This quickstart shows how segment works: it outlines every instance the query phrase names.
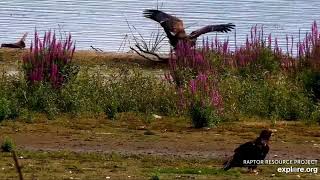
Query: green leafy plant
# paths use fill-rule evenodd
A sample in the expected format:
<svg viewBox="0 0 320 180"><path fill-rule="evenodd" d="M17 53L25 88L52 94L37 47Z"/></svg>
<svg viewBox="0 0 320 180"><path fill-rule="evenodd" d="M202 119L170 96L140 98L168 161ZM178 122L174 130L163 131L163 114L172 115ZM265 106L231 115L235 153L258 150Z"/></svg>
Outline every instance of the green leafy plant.
<svg viewBox="0 0 320 180"><path fill-rule="evenodd" d="M6 99L2 97L2 99L0 96L0 122L5 119L9 117L11 113L10 106L10 102Z"/></svg>
<svg viewBox="0 0 320 180"><path fill-rule="evenodd" d="M190 114L192 122L195 128L209 127L213 125L216 125L221 122L221 118L212 107L204 106L198 103L193 105L192 105L190 109Z"/></svg>
<svg viewBox="0 0 320 180"><path fill-rule="evenodd" d="M13 149L14 151L15 145L12 139L7 137L5 137L4 140L1 145L1 148L3 152L11 152Z"/></svg>

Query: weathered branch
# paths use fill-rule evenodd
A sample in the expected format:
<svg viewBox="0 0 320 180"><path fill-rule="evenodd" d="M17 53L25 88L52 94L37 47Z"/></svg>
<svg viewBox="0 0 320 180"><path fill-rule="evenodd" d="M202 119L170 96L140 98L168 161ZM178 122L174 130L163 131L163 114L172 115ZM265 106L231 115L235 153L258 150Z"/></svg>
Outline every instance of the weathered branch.
<svg viewBox="0 0 320 180"><path fill-rule="evenodd" d="M139 49L137 51L135 48L131 47L129 48L138 54L140 56L148 60L158 62L166 62L170 59L168 58L161 57L156 53L144 50L138 45L134 45ZM156 57L157 60L151 58L146 56L145 54L151 55L155 57Z"/></svg>
<svg viewBox="0 0 320 180"><path fill-rule="evenodd" d="M104 51L99 48L96 48L91 45L90 47L97 52L102 52Z"/></svg>
<svg viewBox="0 0 320 180"><path fill-rule="evenodd" d="M12 154L15 164L16 169L19 175L19 180L23 180L23 177L22 172L20 164L19 166L18 158L14 150L10 151L12 152Z"/></svg>

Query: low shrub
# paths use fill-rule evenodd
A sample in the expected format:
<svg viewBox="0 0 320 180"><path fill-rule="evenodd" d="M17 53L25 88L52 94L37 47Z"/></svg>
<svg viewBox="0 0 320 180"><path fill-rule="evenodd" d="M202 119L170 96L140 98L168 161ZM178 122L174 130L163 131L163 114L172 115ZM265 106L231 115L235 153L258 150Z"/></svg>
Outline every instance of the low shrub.
<svg viewBox="0 0 320 180"><path fill-rule="evenodd" d="M5 137L4 140L1 145L1 148L3 152L11 152L13 149L14 151L15 145L12 139L11 139L7 137Z"/></svg>
<svg viewBox="0 0 320 180"><path fill-rule="evenodd" d="M309 118L313 110L313 102L308 93L302 86L291 80L286 77L277 76L279 77L273 82L269 82L271 90L270 93L270 113L276 115L280 118L286 120L293 120L304 119Z"/></svg>
<svg viewBox="0 0 320 180"><path fill-rule="evenodd" d="M119 109L119 105L115 103L117 102L115 101L111 101L108 105L107 104L105 108L104 106L106 116L108 117L106 118L113 119L115 118L117 113L118 113Z"/></svg>
<svg viewBox="0 0 320 180"><path fill-rule="evenodd" d="M121 69L121 73L114 73L119 74L111 78L106 82L105 101L105 106L110 109L106 111L115 112L125 112L132 111L150 114L151 113L157 113L165 115L174 114L177 110L175 102L177 98L173 87L167 82L156 77L148 75L144 75L142 71L138 69L129 70L125 70Z"/></svg>
<svg viewBox="0 0 320 180"><path fill-rule="evenodd" d="M290 120L304 119L309 117L313 110L313 103L308 94L301 85L287 76L282 74L279 74L271 76L267 76L261 79L249 77L226 76L221 80L220 87L224 101L225 114L232 118L236 118L241 115L244 116L256 116L266 118L275 118Z"/></svg>
<svg viewBox="0 0 320 180"><path fill-rule="evenodd" d="M303 84L304 88L308 91L308 93L312 95L314 100L319 102L320 98L320 71L311 69L304 69L297 73L298 82L299 81Z"/></svg>
<svg viewBox="0 0 320 180"><path fill-rule="evenodd" d="M9 118L13 115L15 110L22 109L37 112L46 113L50 119L61 113L83 114L85 113L94 114L105 113L110 118L114 117L117 112L128 112L130 111L149 114L152 113L164 115L176 114L177 110L176 100L177 96L172 85L159 77L155 77L151 75L144 74L141 69L136 69L122 68L112 72L111 74L105 74L101 72L90 72L84 69L78 76L62 86L58 89L52 87L51 83L38 83L31 86L23 77L18 81L8 81L4 77L0 78L0 92L4 92L0 94L0 111L1 119Z"/></svg>
<svg viewBox="0 0 320 180"><path fill-rule="evenodd" d="M10 107L10 102L6 99L2 97L0 97L0 122L5 119L6 119L10 116L11 112Z"/></svg>
<svg viewBox="0 0 320 180"><path fill-rule="evenodd" d="M193 125L195 128L210 127L210 126L219 124L221 122L221 118L214 109L210 106L204 106L198 103L194 103L190 108L190 114Z"/></svg>

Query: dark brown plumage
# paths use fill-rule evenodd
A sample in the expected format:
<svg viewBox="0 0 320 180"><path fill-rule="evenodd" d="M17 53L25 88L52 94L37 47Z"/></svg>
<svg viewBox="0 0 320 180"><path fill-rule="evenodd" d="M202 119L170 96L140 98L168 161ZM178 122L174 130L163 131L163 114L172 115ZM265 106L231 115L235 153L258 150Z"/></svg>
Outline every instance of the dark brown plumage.
<svg viewBox="0 0 320 180"><path fill-rule="evenodd" d="M2 47L11 48L18 48L22 49L25 48L26 44L25 46L25 40L27 36L28 33L25 33L23 36L18 42L14 43L10 43L6 44L7 43L1 44L1 49Z"/></svg>
<svg viewBox="0 0 320 180"><path fill-rule="evenodd" d="M163 12L158 10L144 10L143 14L145 18L149 18L159 23L163 28L168 38L171 45L175 48L180 40L184 40L185 41L190 42L191 45L194 46L198 37L203 34L211 32L228 32L234 29L235 25L231 23L226 24L214 25L209 25L192 32L188 35L186 34L184 26L183 21L176 17Z"/></svg>
<svg viewBox="0 0 320 180"><path fill-rule="evenodd" d="M237 148L234 150L234 154L229 160L224 163L224 167L223 168L224 170L228 170L233 167L248 167L249 170L253 170L257 168L257 165L247 165L243 163L243 160L264 160L266 156L269 151L269 147L268 143L272 134L272 131L268 130L263 130L260 134L260 135L256 140L245 143L241 145Z"/></svg>

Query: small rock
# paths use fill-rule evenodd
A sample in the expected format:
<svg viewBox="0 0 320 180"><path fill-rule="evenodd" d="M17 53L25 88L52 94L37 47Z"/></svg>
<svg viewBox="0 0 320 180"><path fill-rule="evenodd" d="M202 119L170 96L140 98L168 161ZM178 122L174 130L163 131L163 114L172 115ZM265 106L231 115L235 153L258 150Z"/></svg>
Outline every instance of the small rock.
<svg viewBox="0 0 320 180"><path fill-rule="evenodd" d="M131 176L128 176L128 178L131 178Z"/></svg>
<svg viewBox="0 0 320 180"><path fill-rule="evenodd" d="M312 140L309 142L313 143L316 141Z"/></svg>
<svg viewBox="0 0 320 180"><path fill-rule="evenodd" d="M19 159L23 159L25 157L21 156L20 155Z"/></svg>
<svg viewBox="0 0 320 180"><path fill-rule="evenodd" d="M153 117L156 119L162 119L162 116L161 116L154 114L153 113Z"/></svg>
<svg viewBox="0 0 320 180"><path fill-rule="evenodd" d="M275 174L271 174L271 177L275 177Z"/></svg>
<svg viewBox="0 0 320 180"><path fill-rule="evenodd" d="M69 179L73 180L75 178L71 177Z"/></svg>
<svg viewBox="0 0 320 180"><path fill-rule="evenodd" d="M273 157L277 157L279 156L275 154Z"/></svg>
<svg viewBox="0 0 320 180"><path fill-rule="evenodd" d="M2 170L5 170L5 168L2 168Z"/></svg>
<svg viewBox="0 0 320 180"><path fill-rule="evenodd" d="M70 174L72 174L72 171L69 171Z"/></svg>
<svg viewBox="0 0 320 180"><path fill-rule="evenodd" d="M300 175L296 175L296 177L300 178L301 176Z"/></svg>
<svg viewBox="0 0 320 180"><path fill-rule="evenodd" d="M136 129L139 130L146 130L146 126L140 126Z"/></svg>
<svg viewBox="0 0 320 180"><path fill-rule="evenodd" d="M106 179L111 179L111 177L107 176Z"/></svg>

